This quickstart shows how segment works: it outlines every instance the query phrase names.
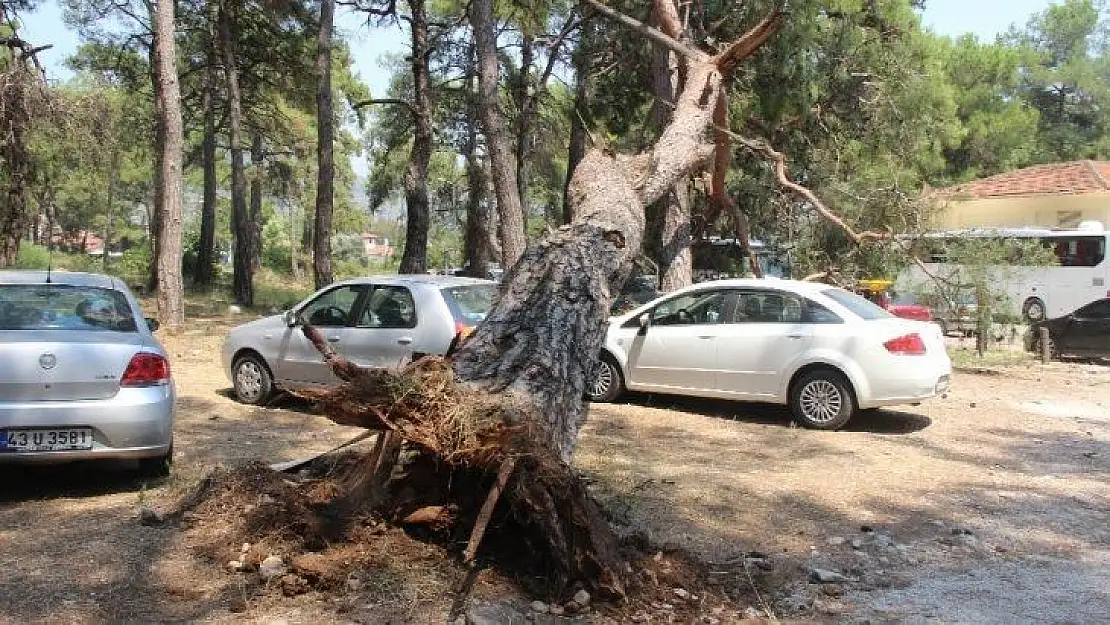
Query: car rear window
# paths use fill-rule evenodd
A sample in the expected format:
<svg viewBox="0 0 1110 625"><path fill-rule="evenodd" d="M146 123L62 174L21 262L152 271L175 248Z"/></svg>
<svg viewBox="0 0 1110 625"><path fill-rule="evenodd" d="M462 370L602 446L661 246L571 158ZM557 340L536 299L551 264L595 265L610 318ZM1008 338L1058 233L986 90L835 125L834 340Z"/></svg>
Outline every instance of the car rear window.
<svg viewBox="0 0 1110 625"><path fill-rule="evenodd" d="M137 332L137 325L131 308L123 293L111 289L53 284L31 285L21 284L17 285L0 285L0 330L65 330Z"/></svg>
<svg viewBox="0 0 1110 625"><path fill-rule="evenodd" d="M496 285L488 284L469 285L443 288L442 293L456 321L474 325L483 321L491 308L497 289Z"/></svg>
<svg viewBox="0 0 1110 625"><path fill-rule="evenodd" d="M890 318L894 316L883 308L860 296L845 290L837 288L821 290L821 294L834 301L864 320L872 320Z"/></svg>

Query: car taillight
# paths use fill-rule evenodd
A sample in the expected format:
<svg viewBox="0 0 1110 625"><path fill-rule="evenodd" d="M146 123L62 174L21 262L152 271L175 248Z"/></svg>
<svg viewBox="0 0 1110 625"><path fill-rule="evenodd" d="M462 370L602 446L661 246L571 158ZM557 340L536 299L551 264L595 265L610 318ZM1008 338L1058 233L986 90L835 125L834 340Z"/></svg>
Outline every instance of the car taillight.
<svg viewBox="0 0 1110 625"><path fill-rule="evenodd" d="M168 383L170 379L170 366L168 360L160 355L147 352L141 352L134 355L128 365L121 379L120 385L124 387L141 387L158 385Z"/></svg>
<svg viewBox="0 0 1110 625"><path fill-rule="evenodd" d="M926 353L926 348L924 343L920 336L914 332L906 335L889 340L883 343L884 347L890 352L895 354L912 355L921 355Z"/></svg>

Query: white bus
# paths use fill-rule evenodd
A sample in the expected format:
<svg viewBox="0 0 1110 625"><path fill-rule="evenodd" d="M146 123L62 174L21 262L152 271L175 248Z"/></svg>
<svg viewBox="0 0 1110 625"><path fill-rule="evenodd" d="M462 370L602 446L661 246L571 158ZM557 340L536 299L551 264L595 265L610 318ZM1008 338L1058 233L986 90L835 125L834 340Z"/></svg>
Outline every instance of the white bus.
<svg viewBox="0 0 1110 625"><path fill-rule="evenodd" d="M946 242L957 240L965 242L971 240L1036 241L1054 253L1056 262L1045 265L1021 265L1019 261L1015 264L997 268L995 289L1006 295L1011 315L1020 315L1027 322L1034 322L1067 314L1092 301L1110 296L1110 262L1107 258L1107 240L1110 235L1099 222L1084 222L1075 230L992 228L931 233L915 240L915 252L930 274L944 278L959 277L960 265L947 262L945 254ZM911 265L898 279L899 286L904 289L934 281L919 266Z"/></svg>

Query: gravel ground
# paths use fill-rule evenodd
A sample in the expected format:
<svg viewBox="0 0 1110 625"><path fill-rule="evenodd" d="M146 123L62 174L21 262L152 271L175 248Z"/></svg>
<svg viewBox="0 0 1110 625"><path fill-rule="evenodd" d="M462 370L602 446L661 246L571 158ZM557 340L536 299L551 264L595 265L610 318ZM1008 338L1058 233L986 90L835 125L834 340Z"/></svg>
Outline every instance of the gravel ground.
<svg viewBox="0 0 1110 625"><path fill-rule="evenodd" d="M658 544L686 550L711 563L733 561L754 550L766 555L782 584L768 600L778 616L849 622L1103 622L1110 611L1110 529L1110 368L1085 364L1011 367L994 374L956 374L950 396L915 408L864 413L844 432L824 433L795 428L782 408L639 395L621 404L592 406L576 460L622 532L643 534ZM227 397L227 382L212 356L228 323L216 322L169 341L180 397L176 476L157 486L137 483L123 467L0 468L0 622L207 621L264 621L278 614L292 623L334 621L340 613L328 603L276 605L233 615L226 606L237 590L234 576L198 562L192 548L172 528L143 528L136 519L141 504L165 505L185 491L211 466L254 459L288 460L331 447L355 434L291 403L271 408L246 408ZM815 567L844 577L835 583L809 583ZM342 619L360 612L347 597Z"/></svg>

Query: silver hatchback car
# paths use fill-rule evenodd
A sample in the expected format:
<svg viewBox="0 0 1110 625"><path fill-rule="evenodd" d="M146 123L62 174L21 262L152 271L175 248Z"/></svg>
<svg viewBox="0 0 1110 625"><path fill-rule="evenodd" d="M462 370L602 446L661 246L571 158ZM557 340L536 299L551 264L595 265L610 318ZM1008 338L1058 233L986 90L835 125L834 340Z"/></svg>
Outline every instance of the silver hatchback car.
<svg viewBox="0 0 1110 625"><path fill-rule="evenodd" d="M175 390L167 353L151 333L154 322L143 318L135 297L120 280L103 275L84 273L0 270L0 464L101 459L136 459L143 473L152 476L168 474L172 457Z"/></svg>
<svg viewBox="0 0 1110 625"><path fill-rule="evenodd" d="M289 311L235 327L227 335L222 352L223 364L239 400L251 404L264 403L277 389L292 390L338 384L337 380L316 349L294 324L298 315L319 329L338 352L358 365L375 368L395 368L423 355L445 354L483 320L490 309L498 287L493 281L458 277L414 274L361 278L332 284L322 289Z"/></svg>

